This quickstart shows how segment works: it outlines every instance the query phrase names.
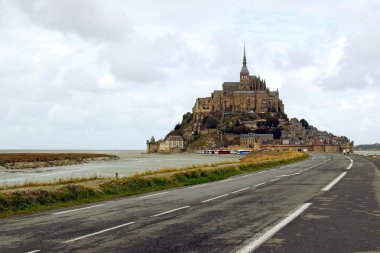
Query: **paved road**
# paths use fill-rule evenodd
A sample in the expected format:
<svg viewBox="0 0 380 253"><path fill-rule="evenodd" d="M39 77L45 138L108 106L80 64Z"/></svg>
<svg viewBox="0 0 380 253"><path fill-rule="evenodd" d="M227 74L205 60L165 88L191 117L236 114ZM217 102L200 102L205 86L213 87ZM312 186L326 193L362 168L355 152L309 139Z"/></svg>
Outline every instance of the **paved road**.
<svg viewBox="0 0 380 253"><path fill-rule="evenodd" d="M379 251L380 225L379 205L375 195L380 198L379 179L379 169L364 158L353 156L352 160L341 155L315 154L310 159L299 163L266 171L232 177L228 180L190 187L186 187L134 197L26 216L0 220L0 252L243 252L249 252L254 249L258 252L374 252Z"/></svg>

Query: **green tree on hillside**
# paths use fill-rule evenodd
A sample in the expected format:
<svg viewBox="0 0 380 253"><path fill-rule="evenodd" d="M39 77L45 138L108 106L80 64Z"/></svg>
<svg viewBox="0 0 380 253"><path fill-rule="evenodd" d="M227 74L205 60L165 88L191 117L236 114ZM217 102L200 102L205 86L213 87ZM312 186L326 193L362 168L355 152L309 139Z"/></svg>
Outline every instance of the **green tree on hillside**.
<svg viewBox="0 0 380 253"><path fill-rule="evenodd" d="M277 127L279 125L279 121L277 117L273 116L271 116L267 118L266 121L266 125L269 127Z"/></svg>
<svg viewBox="0 0 380 253"><path fill-rule="evenodd" d="M300 121L302 125L305 129L308 129L309 128L309 124L305 119L301 119Z"/></svg>
<svg viewBox="0 0 380 253"><path fill-rule="evenodd" d="M281 139L282 133L282 129L277 127L275 128L274 128L269 132L273 134L273 138L276 139Z"/></svg>
<svg viewBox="0 0 380 253"><path fill-rule="evenodd" d="M218 123L217 119L216 119L212 117L207 117L203 119L202 124L203 128L210 129L215 129L217 127Z"/></svg>

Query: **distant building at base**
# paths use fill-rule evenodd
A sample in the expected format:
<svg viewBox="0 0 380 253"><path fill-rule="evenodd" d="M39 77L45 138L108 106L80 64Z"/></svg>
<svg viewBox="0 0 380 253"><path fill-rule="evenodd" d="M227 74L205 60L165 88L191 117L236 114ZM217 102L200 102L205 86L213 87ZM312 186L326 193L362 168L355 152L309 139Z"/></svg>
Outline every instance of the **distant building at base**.
<svg viewBox="0 0 380 253"><path fill-rule="evenodd" d="M164 140L155 141L155 138L153 137L149 140L147 140L147 153L176 153L183 152L185 151L184 146L184 141L182 136L176 136L172 135L174 136L169 136Z"/></svg>
<svg viewBox="0 0 380 253"><path fill-rule="evenodd" d="M249 133L247 134L241 134L240 137L240 146L246 148L251 148L254 150L258 150L260 149L262 144L265 144L270 142L273 141L273 134L263 134Z"/></svg>

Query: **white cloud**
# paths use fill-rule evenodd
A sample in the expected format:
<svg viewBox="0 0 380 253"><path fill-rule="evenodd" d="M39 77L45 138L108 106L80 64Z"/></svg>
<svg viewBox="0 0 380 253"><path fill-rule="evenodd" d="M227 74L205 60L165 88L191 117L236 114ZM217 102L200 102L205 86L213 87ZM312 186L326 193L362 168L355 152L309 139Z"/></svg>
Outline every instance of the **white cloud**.
<svg viewBox="0 0 380 253"><path fill-rule="evenodd" d="M75 34L75 35L102 40L115 40L124 39L128 32L131 32L127 15L123 9L118 8L118 4L105 4L105 2L97 0L83 0L79 1L71 0L38 0L34 1L18 1L19 8L24 11L25 16L32 22L48 29Z"/></svg>
<svg viewBox="0 0 380 253"><path fill-rule="evenodd" d="M367 0L353 5L351 1L319 1L312 4L300 0L284 1L219 1L217 5L212 1L179 2L172 0L158 1L86 1L62 0L10 1L0 0L0 85L3 96L0 101L0 148L82 148L87 149L144 148L145 140L152 135L163 137L181 118L182 114L191 111L196 97L209 96L214 89L221 89L222 81L238 81L242 59L242 44L246 43L249 71L264 78L271 89L279 88L289 117L306 118L313 126L338 134L346 135L359 143L379 142L380 120L372 115L380 110L380 82L378 18L379 2Z"/></svg>
<svg viewBox="0 0 380 253"><path fill-rule="evenodd" d="M115 78L112 74L108 73L106 74L98 80L98 85L103 89L111 89L115 87Z"/></svg>

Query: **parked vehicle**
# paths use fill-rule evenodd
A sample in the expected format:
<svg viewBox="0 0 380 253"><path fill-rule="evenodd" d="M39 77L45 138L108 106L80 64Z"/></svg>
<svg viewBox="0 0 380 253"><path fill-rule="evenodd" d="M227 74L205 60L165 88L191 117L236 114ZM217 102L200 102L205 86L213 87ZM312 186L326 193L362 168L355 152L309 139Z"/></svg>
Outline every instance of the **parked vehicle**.
<svg viewBox="0 0 380 253"><path fill-rule="evenodd" d="M248 150L238 150L239 154L241 155L245 155L250 153L252 151Z"/></svg>
<svg viewBox="0 0 380 253"><path fill-rule="evenodd" d="M220 150L219 149L218 154L229 154L232 153L228 150Z"/></svg>

